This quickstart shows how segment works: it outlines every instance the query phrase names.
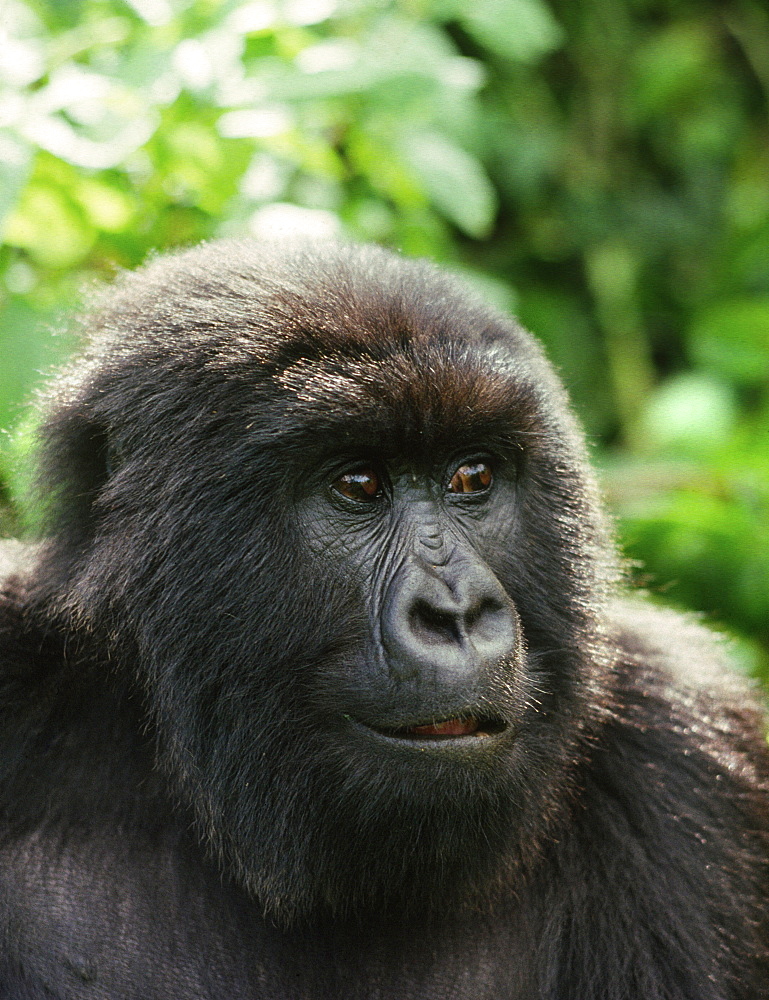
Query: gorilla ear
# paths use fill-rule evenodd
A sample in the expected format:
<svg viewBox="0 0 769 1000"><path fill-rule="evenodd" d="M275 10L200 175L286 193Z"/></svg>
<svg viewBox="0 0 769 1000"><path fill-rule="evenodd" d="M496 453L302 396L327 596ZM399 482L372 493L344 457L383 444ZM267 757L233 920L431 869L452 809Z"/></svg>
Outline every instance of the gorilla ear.
<svg viewBox="0 0 769 1000"><path fill-rule="evenodd" d="M74 407L61 409L38 429L38 436L41 443L34 486L35 494L33 512L34 527L42 532L69 538L77 545L92 536L95 523L94 501L119 463L117 454L110 446L107 428Z"/></svg>

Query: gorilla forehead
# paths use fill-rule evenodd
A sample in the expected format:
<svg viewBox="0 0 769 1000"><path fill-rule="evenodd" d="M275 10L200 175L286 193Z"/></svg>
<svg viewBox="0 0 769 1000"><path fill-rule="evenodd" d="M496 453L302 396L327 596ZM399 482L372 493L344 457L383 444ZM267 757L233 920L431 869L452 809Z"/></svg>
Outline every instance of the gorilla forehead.
<svg viewBox="0 0 769 1000"><path fill-rule="evenodd" d="M513 379L510 372L494 366L493 359L475 351L445 353L427 349L419 353L401 350L386 358L349 358L333 354L314 361L304 360L290 366L274 377L286 397L286 427L310 428L313 435L326 431L351 444L356 440L363 444L386 439L394 449L407 449L412 455L476 440L501 445L514 443L518 433L525 434L533 423L536 408L531 388L525 375Z"/></svg>
<svg viewBox="0 0 769 1000"><path fill-rule="evenodd" d="M454 436L495 438L514 430L525 434L535 423L541 433L551 398L561 392L537 344L517 325L466 294L468 290L424 262L408 261L374 247L352 247L328 243L304 245L231 242L206 246L158 260L120 281L96 319L95 392L90 394L95 410L110 411L109 388L118 389L120 414L126 417L126 390L139 403L144 419L132 407L130 417L150 420L159 408L181 408L171 387L182 376L189 391L189 370L197 368L201 387L216 396L228 383L238 386L235 418L258 430L268 428L273 440L289 438L311 426L313 434L341 431L364 442L386 435L399 446L433 448Z"/></svg>

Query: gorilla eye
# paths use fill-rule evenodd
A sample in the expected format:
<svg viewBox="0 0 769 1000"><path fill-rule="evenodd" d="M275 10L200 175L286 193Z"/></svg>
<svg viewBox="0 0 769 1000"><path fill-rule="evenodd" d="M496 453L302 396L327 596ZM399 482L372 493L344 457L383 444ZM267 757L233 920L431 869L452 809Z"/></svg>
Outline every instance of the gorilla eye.
<svg viewBox="0 0 769 1000"><path fill-rule="evenodd" d="M491 466L486 461L475 461L462 464L455 472L449 482L449 491L458 494L470 494L483 492L489 488L493 479Z"/></svg>
<svg viewBox="0 0 769 1000"><path fill-rule="evenodd" d="M375 470L369 467L364 467L340 476L332 483L332 489L346 498L363 503L370 503L381 495L382 490L379 476Z"/></svg>

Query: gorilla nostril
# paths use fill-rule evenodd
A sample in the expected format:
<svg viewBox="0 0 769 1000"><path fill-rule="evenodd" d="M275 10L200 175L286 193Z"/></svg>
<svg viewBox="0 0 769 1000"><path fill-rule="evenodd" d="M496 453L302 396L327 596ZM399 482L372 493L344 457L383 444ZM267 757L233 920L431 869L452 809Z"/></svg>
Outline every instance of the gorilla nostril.
<svg viewBox="0 0 769 1000"><path fill-rule="evenodd" d="M455 643L460 641L461 635L456 615L439 610L423 600L417 600L409 613L409 624L412 634L419 640L427 644L443 643Z"/></svg>
<svg viewBox="0 0 769 1000"><path fill-rule="evenodd" d="M500 601L492 598L482 600L478 605L465 612L464 621L467 632L471 636L476 635L482 637L491 637L500 624L500 618L505 616L506 610Z"/></svg>

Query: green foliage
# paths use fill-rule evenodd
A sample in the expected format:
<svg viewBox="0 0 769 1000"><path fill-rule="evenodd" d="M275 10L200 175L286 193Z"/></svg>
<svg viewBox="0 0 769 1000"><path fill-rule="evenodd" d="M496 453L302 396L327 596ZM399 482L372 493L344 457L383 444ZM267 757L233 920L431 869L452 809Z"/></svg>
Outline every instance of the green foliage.
<svg viewBox="0 0 769 1000"><path fill-rule="evenodd" d="M745 638L748 664L769 680L769 14L758 0L617 0L297 0L3 0L0 48L0 428L0 482L6 502L0 527L12 529L30 432L18 433L25 401L43 373L74 348L62 318L76 308L83 290L154 251L221 235L302 231L347 234L442 260L543 336L599 449L609 497L642 582L679 603L704 610Z"/></svg>

